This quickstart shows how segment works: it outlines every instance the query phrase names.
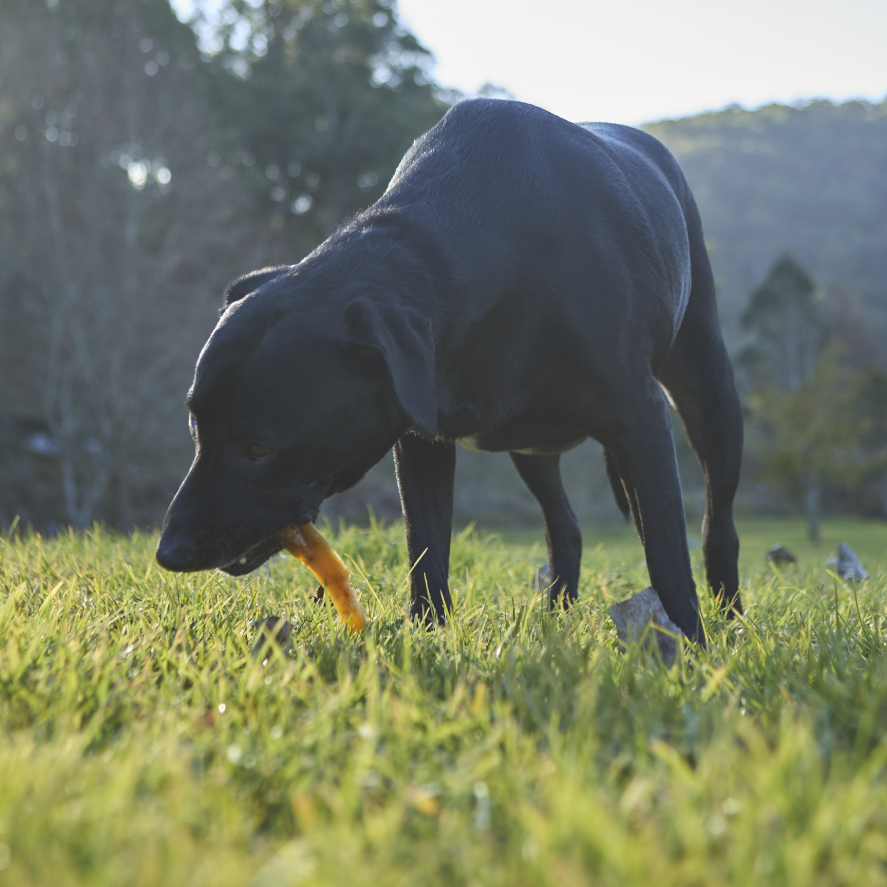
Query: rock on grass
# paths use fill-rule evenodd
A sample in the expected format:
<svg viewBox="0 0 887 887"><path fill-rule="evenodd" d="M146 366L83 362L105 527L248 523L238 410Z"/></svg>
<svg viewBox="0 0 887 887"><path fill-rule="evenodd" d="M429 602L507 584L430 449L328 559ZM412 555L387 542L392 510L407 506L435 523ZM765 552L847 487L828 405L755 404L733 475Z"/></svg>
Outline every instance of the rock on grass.
<svg viewBox="0 0 887 887"><path fill-rule="evenodd" d="M608 611L616 627L618 636L623 648L632 643L637 643L643 638L644 647L648 649L654 638L664 664L669 665L673 662L677 652L678 641L685 637L680 629L669 619L656 592L651 586L629 598L610 607Z"/></svg>

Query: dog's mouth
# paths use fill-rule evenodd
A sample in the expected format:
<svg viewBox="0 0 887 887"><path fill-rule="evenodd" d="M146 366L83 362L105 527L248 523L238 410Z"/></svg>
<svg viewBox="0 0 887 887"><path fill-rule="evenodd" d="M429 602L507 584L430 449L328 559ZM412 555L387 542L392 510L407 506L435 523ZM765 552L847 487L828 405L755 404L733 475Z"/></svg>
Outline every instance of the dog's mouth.
<svg viewBox="0 0 887 887"><path fill-rule="evenodd" d="M283 545L279 537L279 533L275 533L263 541L252 546L238 558L232 562L220 568L224 572L232 576L241 576L251 572L263 564L271 557L283 549Z"/></svg>

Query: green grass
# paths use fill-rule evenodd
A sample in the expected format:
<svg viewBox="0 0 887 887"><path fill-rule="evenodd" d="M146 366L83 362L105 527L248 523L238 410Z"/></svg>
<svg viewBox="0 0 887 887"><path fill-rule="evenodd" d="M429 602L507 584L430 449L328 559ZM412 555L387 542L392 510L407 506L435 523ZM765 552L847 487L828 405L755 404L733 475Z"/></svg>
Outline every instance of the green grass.
<svg viewBox="0 0 887 887"><path fill-rule="evenodd" d="M341 529L330 537L354 570L373 625L356 641L345 636L331 609L310 600L314 584L305 568L281 559L243 582L212 573L183 577L163 573L153 564L153 537L126 540L101 534L0 540L0 884L19 885L508 885L879 884L887 882L887 577L885 524L826 522L820 549L804 543L802 523L770 520L741 526L747 621L727 624L703 596L709 651L686 650L670 670L639 649L618 653L606 606L645 587L641 548L627 531L588 532L579 605L553 618L528 589L544 553L538 540L468 531L454 539L452 567L456 615L448 628L427 635L405 621L407 568L401 528ZM248 619L272 613L290 616L295 626L292 652L254 658ZM824 564L841 539L850 542L872 575L868 582L846 588ZM799 566L778 573L765 564L762 553L776 541L798 550Z"/></svg>

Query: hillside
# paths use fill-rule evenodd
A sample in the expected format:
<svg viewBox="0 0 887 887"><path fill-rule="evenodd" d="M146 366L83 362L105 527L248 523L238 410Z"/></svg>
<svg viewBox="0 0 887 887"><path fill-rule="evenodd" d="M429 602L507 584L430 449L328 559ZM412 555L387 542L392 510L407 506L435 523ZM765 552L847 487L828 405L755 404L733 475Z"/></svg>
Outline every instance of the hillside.
<svg viewBox="0 0 887 887"><path fill-rule="evenodd" d="M729 342L734 345L738 335L738 320L751 290L762 281L778 253L788 248L824 289L840 287L859 298L875 339L887 342L887 100L875 105L856 101L836 105L823 100L796 107L772 105L748 112L736 107L686 118L650 123L643 128L664 142L678 158L696 195L718 279L723 324ZM882 360L887 352L881 345Z"/></svg>

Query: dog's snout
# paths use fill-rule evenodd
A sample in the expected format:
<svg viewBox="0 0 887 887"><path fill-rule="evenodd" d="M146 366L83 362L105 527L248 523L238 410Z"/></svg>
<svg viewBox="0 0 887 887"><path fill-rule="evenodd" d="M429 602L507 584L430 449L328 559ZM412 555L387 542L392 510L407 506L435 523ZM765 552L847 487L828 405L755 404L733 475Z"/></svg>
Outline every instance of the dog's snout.
<svg viewBox="0 0 887 887"><path fill-rule="evenodd" d="M160 566L170 571L177 572L189 572L194 570L195 559L193 550L185 544L174 534L165 532L160 539L155 553L156 559Z"/></svg>

